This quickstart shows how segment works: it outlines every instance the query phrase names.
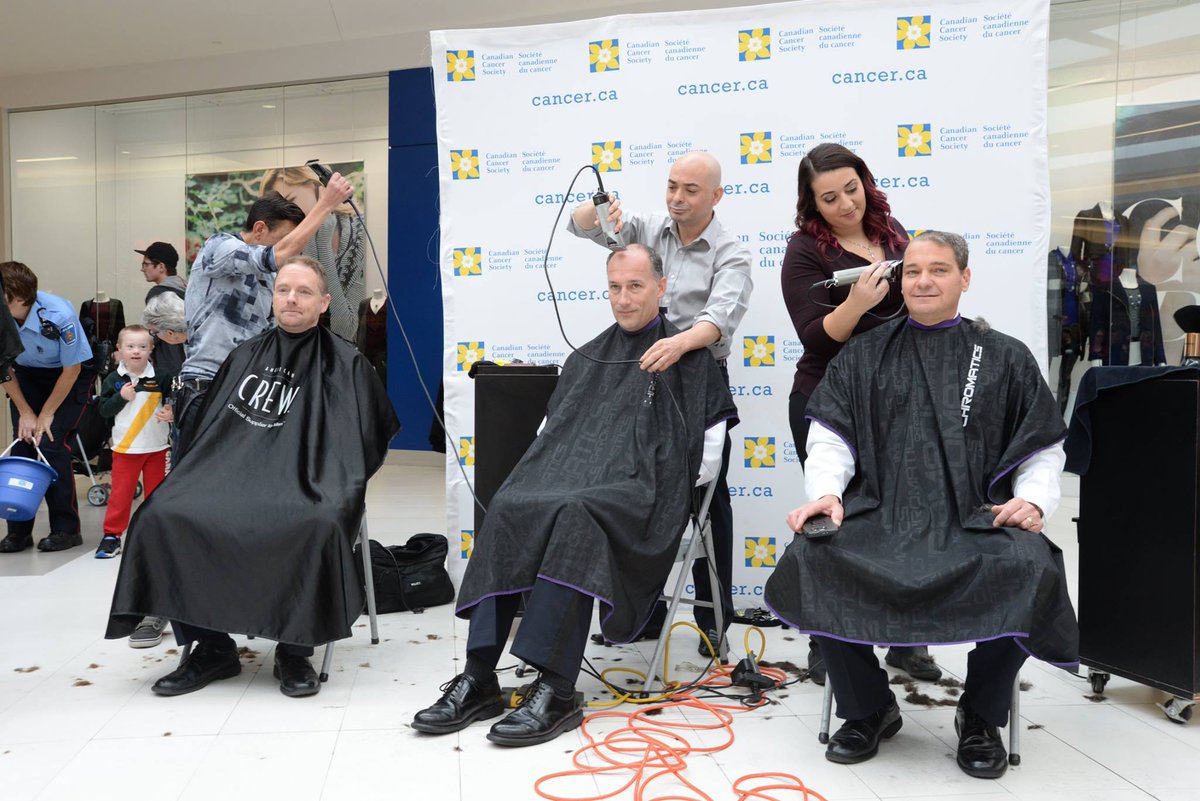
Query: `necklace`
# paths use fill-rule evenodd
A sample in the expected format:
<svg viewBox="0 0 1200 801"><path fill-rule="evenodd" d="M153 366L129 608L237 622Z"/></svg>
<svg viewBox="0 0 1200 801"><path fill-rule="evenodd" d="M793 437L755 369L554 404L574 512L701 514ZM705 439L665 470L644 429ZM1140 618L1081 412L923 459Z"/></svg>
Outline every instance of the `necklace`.
<svg viewBox="0 0 1200 801"><path fill-rule="evenodd" d="M876 255L874 250L869 243L863 242L857 242L846 239L843 243L860 248L866 251L872 263L876 260Z"/></svg>

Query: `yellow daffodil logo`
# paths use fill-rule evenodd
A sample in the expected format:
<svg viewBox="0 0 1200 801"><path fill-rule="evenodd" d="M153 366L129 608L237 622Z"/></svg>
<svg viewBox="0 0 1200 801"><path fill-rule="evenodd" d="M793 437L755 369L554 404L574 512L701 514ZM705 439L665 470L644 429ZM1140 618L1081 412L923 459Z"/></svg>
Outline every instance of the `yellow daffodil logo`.
<svg viewBox="0 0 1200 801"><path fill-rule="evenodd" d="M896 49L901 50L925 49L930 47L931 25L926 16L918 15L919 16L897 18L897 38Z"/></svg>
<svg viewBox="0 0 1200 801"><path fill-rule="evenodd" d="M744 438L744 467L749 468L775 468L775 456L776 446L774 437L758 437L756 438Z"/></svg>
<svg viewBox="0 0 1200 801"><path fill-rule="evenodd" d="M485 344L482 340L472 342L459 342L457 345L457 356L456 358L458 371L469 371L472 366L477 362L485 358Z"/></svg>
<svg viewBox="0 0 1200 801"><path fill-rule="evenodd" d="M472 149L451 150L451 169L454 180L480 179L478 154Z"/></svg>
<svg viewBox="0 0 1200 801"><path fill-rule="evenodd" d="M452 82L475 81L475 59L473 50L447 51L447 80Z"/></svg>
<svg viewBox="0 0 1200 801"><path fill-rule="evenodd" d="M899 125L897 130L898 142L898 156L903 157L931 156L932 133L928 123L915 123L910 125Z"/></svg>
<svg viewBox="0 0 1200 801"><path fill-rule="evenodd" d="M772 145L771 131L761 131L740 134L740 155L741 163L751 165L761 163L768 163L772 161L771 149Z"/></svg>
<svg viewBox="0 0 1200 801"><path fill-rule="evenodd" d="M613 39L589 42L589 72L598 73L620 69L619 54L619 39Z"/></svg>
<svg viewBox="0 0 1200 801"><path fill-rule="evenodd" d="M461 530L461 559L469 559L473 553L474 537L474 530Z"/></svg>
<svg viewBox="0 0 1200 801"><path fill-rule="evenodd" d="M592 163L600 172L621 171L622 167L621 161L622 147L620 139L615 141L597 142L592 143Z"/></svg>
<svg viewBox="0 0 1200 801"><path fill-rule="evenodd" d="M454 248L452 260L455 276L474 276L481 275L483 262L480 249L476 247L466 247L462 248Z"/></svg>
<svg viewBox="0 0 1200 801"><path fill-rule="evenodd" d="M757 538L747 537L745 541L745 567L772 567L776 565L776 539L772 537L761 537Z"/></svg>
<svg viewBox="0 0 1200 801"><path fill-rule="evenodd" d="M458 457L461 465L466 466L473 466L475 463L475 446L473 437L459 437Z"/></svg>
<svg viewBox="0 0 1200 801"><path fill-rule="evenodd" d="M906 229L907 236L910 241L920 234L924 233L928 229Z"/></svg>
<svg viewBox="0 0 1200 801"><path fill-rule="evenodd" d="M744 366L749 367L775 366L775 347L774 336L761 335L756 337L748 336L743 338L743 348Z"/></svg>
<svg viewBox="0 0 1200 801"><path fill-rule="evenodd" d="M738 45L739 61L746 62L770 58L771 33L770 27L747 30L741 30L738 34Z"/></svg>

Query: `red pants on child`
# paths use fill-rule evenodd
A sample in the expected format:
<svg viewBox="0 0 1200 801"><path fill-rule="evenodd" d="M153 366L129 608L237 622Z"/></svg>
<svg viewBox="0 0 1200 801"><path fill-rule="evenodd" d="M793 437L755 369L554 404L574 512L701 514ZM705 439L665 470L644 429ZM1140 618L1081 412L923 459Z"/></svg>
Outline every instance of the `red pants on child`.
<svg viewBox="0 0 1200 801"><path fill-rule="evenodd" d="M137 482L141 474L144 496L148 498L165 477L167 450L138 454L112 453L112 485L103 526L104 535L121 536L128 525Z"/></svg>

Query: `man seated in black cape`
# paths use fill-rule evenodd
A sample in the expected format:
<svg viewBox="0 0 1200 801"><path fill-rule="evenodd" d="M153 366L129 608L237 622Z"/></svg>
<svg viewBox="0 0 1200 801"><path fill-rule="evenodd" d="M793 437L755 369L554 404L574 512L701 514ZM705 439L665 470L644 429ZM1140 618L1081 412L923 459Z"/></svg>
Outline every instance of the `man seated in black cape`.
<svg viewBox="0 0 1200 801"><path fill-rule="evenodd" d="M215 375L184 458L134 516L114 595L106 638L125 638L147 614L169 618L180 643L199 642L179 668L158 680L151 689L161 695L180 695L240 673L239 655L229 631L277 641L274 673L285 696L315 695L320 685L309 661L314 645L347 637L364 604L363 590L354 567L352 545L361 524L367 480L377 471L399 426L387 395L370 363L353 346L316 324L329 303L324 271L314 259L296 255L281 265L275 280L272 307L277 326L234 348Z"/></svg>
<svg viewBox="0 0 1200 801"><path fill-rule="evenodd" d="M582 710L575 693L595 601L600 601L600 627L609 642L631 642L645 625L670 570L693 503L693 486L715 478L727 425L736 422L736 410L716 362L706 348L687 353L674 365L652 373L639 360L657 340L680 333L658 311L666 286L660 257L642 244L610 253L607 268L609 297L616 323L568 357L548 406L544 428L490 503L459 591L456 614L470 620L465 670L448 683L440 700L415 715L413 729L437 735L461 730L475 720L499 716L505 708L494 671L505 647L522 592L530 595L511 652L541 672L515 711L492 726L487 739L507 747L544 743L581 724Z"/></svg>
<svg viewBox="0 0 1200 801"><path fill-rule="evenodd" d="M907 247L900 280L909 315L852 338L834 361L811 399L806 490L812 501L790 512L787 524L798 533L810 518L826 515L841 528L826 540L796 536L765 587L769 607L793 628L819 637L843 726L830 738L825 756L836 763L857 763L875 756L880 739L895 735L902 723L896 701L871 646L975 642L957 712L958 764L968 775L993 779L1005 773L1007 756L997 729L1007 721L1013 683L1028 654L1065 667L1077 663L1078 631L1066 586L1061 551L1042 534L1045 519L1058 507L1064 425L1032 353L1020 342L958 314L959 299L970 283L967 244L959 235L931 231L918 235Z"/></svg>

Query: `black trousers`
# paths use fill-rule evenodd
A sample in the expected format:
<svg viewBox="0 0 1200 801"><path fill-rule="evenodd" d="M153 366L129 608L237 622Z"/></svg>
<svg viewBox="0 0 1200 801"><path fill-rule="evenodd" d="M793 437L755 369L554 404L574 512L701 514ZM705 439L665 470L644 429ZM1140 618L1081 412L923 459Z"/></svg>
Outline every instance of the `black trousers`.
<svg viewBox="0 0 1200 801"><path fill-rule="evenodd" d="M80 529L74 475L71 462L72 456L70 436L80 422L93 374L82 370L74 385L55 412L50 432L54 440L44 436L38 445L47 461L57 474L57 480L50 485L45 496L51 532L77 533ZM14 372L21 391L34 413L38 414L51 394L62 372L60 368L33 368L14 365ZM8 536L29 537L32 533L34 520L22 521L7 521ZM11 455L37 459L36 451L32 446L22 441L14 445ZM14 404L10 403L14 439L18 430L19 414Z"/></svg>
<svg viewBox="0 0 1200 801"><path fill-rule="evenodd" d="M529 594L521 624L511 649L513 655L538 669L562 676L574 683L581 669L592 615L593 598L576 590L539 578ZM485 598L472 609L467 644L467 654L495 669L503 653L520 603L520 593Z"/></svg>
<svg viewBox="0 0 1200 801"><path fill-rule="evenodd" d="M881 668L872 645L853 644L825 637L817 637L837 704L836 716L845 720L862 720L888 703L891 697L888 674ZM963 693L969 697L972 709L990 725L1002 727L1006 724L1011 704L1013 684L1027 655L1010 636L978 643L968 656L968 670Z"/></svg>
<svg viewBox="0 0 1200 801"><path fill-rule="evenodd" d="M713 548L716 561L716 572L722 592L723 621L726 628L730 625L734 612L732 597L733 542L734 538L732 505L727 481L731 452L731 438L727 431L723 451L721 468L709 512ZM712 601L707 559L698 559L693 563L692 572L695 599L702 601ZM696 606L693 613L697 625L704 631L715 630L715 614L708 608ZM729 379L727 367L721 365L720 369L727 386Z"/></svg>
<svg viewBox="0 0 1200 801"><path fill-rule="evenodd" d="M807 458L806 444L811 422L805 416L806 409L810 396L798 391L789 395L789 423L797 453L803 469Z"/></svg>
<svg viewBox="0 0 1200 801"><path fill-rule="evenodd" d="M209 381L200 381L199 388L194 381L176 390L173 399L173 408L175 431L175 442L171 460L172 468L178 465L178 458L194 436L209 385Z"/></svg>
<svg viewBox="0 0 1200 801"><path fill-rule="evenodd" d="M192 642L206 643L209 648L214 647L220 650L226 650L234 646L234 642L228 633L215 631L185 624L177 621L172 621L172 629L178 644L183 645ZM302 646L283 643L277 643L277 653L306 657L311 657L314 652L313 646Z"/></svg>

